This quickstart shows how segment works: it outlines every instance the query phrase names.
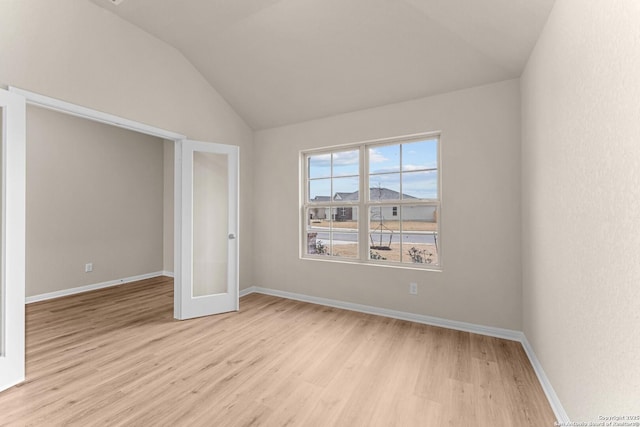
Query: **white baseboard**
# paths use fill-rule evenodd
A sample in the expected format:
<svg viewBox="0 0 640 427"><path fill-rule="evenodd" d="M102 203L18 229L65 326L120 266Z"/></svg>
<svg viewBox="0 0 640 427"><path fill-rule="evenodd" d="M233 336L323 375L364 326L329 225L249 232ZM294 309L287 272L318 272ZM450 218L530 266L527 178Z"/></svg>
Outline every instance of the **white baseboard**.
<svg viewBox="0 0 640 427"><path fill-rule="evenodd" d="M141 280L151 278L167 275L165 271L160 271L141 275L140 275L93 284L42 294L26 297L26 304L57 298L90 291L109 287Z"/></svg>
<svg viewBox="0 0 640 427"><path fill-rule="evenodd" d="M531 346L524 333L523 332L521 342L537 376L543 390L558 421L562 425L570 425L571 423L568 415L564 409L557 395L543 369L541 364Z"/></svg>
<svg viewBox="0 0 640 427"><path fill-rule="evenodd" d="M529 359L553 411L558 421L566 425L570 422L567 414L564 409L524 333L520 331L492 327L434 317L358 304L277 290L254 286L240 290L240 297L253 293L257 293L305 302L387 317L451 329L520 342L524 349Z"/></svg>
<svg viewBox="0 0 640 427"><path fill-rule="evenodd" d="M161 275L173 278L174 276L174 272L167 271L163 271L162 270Z"/></svg>
<svg viewBox="0 0 640 427"><path fill-rule="evenodd" d="M247 295L251 293L257 293L269 295L338 308L359 312L415 322L457 330L516 341L520 341L522 333L519 331L479 325L429 316L387 309L330 299L259 287L254 286L245 289L241 292L241 296Z"/></svg>
<svg viewBox="0 0 640 427"><path fill-rule="evenodd" d="M252 293L256 293L256 291L254 286L248 288L242 289L239 290L239 297L243 297L244 296Z"/></svg>

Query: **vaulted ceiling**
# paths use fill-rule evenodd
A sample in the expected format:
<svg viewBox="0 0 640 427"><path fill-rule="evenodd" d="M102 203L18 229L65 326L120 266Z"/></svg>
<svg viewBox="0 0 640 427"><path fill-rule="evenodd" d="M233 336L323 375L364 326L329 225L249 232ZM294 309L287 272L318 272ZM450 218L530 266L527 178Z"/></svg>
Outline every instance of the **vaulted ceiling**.
<svg viewBox="0 0 640 427"><path fill-rule="evenodd" d="M247 122L254 130L263 129L388 104L519 77L542 29L555 0L178 0L125 0L116 7L108 0L91 0L178 49Z"/></svg>

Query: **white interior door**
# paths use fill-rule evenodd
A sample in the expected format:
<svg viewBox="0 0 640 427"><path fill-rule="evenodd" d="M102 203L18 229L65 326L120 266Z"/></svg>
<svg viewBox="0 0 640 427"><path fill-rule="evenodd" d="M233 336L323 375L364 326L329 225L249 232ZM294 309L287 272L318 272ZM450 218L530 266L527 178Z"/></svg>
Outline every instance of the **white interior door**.
<svg viewBox="0 0 640 427"><path fill-rule="evenodd" d="M1 145L0 156L1 218L0 237L1 241L0 286L0 391L23 381L25 377L25 193L26 149L25 136L26 110L24 97L0 89L0 129Z"/></svg>
<svg viewBox="0 0 640 427"><path fill-rule="evenodd" d="M238 273L238 190L239 148L235 146L184 140L176 143L176 167L181 171L175 175L178 180L176 187L182 189L176 196L176 226L181 225L181 231L176 233L176 238L181 240L175 255L176 277L174 312L176 318L184 319L238 310L239 306Z"/></svg>

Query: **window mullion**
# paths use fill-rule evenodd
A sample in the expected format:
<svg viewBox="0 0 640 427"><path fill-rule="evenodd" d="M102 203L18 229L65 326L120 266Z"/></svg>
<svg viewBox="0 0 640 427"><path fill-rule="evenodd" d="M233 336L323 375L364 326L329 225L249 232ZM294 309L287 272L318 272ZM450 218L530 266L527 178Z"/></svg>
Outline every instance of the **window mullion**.
<svg viewBox="0 0 640 427"><path fill-rule="evenodd" d="M403 262L404 251L403 236L403 224L404 206L400 204L399 209L399 234L400 234L399 238L400 258L400 262Z"/></svg>
<svg viewBox="0 0 640 427"><path fill-rule="evenodd" d="M399 146L399 162L400 160L399 169L399 191L400 189L399 199L402 200L403 198L403 150L403 146L401 143Z"/></svg>
<svg viewBox="0 0 640 427"><path fill-rule="evenodd" d="M303 161L303 173L302 180L303 184L302 199L303 201L302 206L302 210L299 217L301 219L300 228L302 231L300 238L300 253L303 257L308 251L308 226L307 221L309 198L310 197L309 190L309 166L308 168L309 157L306 153L302 155Z"/></svg>
<svg viewBox="0 0 640 427"><path fill-rule="evenodd" d="M369 181L368 172L369 156L366 146L362 145L360 148L360 187L359 210L359 231L358 235L359 259L362 261L367 261L369 256L368 233L369 222L368 217Z"/></svg>
<svg viewBox="0 0 640 427"><path fill-rule="evenodd" d="M403 260L403 253L404 249L403 240L403 208L402 204L398 204L399 212L398 221L399 227L399 252L400 262L404 261ZM399 178L400 176L399 188L400 192L399 197L400 202L404 201L403 180L403 158L404 146L401 142L399 149L400 153Z"/></svg>

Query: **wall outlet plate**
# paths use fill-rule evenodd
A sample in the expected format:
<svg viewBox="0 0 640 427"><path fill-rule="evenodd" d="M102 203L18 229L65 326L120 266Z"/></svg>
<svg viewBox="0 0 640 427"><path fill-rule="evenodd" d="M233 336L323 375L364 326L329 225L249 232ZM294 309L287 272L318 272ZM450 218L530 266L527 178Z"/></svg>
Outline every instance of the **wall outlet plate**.
<svg viewBox="0 0 640 427"><path fill-rule="evenodd" d="M418 294L418 290L417 283L413 282L412 281L409 285L409 294L413 295L417 295Z"/></svg>

